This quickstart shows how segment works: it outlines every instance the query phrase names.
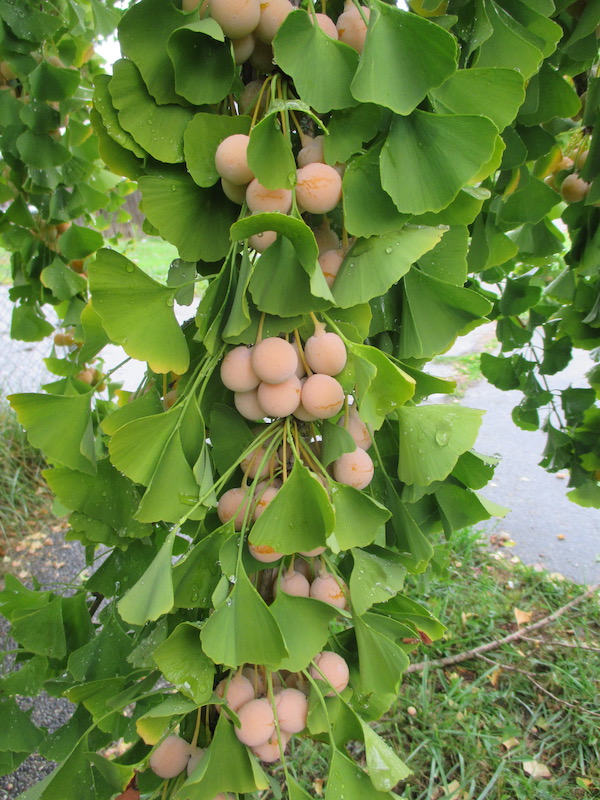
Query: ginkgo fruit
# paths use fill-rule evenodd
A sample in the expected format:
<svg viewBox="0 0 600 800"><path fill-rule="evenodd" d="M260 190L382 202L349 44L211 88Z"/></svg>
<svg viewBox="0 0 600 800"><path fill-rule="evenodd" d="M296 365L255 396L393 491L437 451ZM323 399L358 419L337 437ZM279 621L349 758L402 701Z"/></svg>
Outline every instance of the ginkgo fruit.
<svg viewBox="0 0 600 800"><path fill-rule="evenodd" d="M276 189L269 189L265 187L255 178L249 184L246 191L246 200L249 210L253 212L279 212L285 214L289 212L292 202L292 194L291 190L282 188Z"/></svg>
<svg viewBox="0 0 600 800"><path fill-rule="evenodd" d="M215 153L215 166L220 177L233 184L240 185L246 185L254 178L254 174L248 165L247 152L249 141L249 135L239 133L230 135L220 142Z"/></svg>
<svg viewBox="0 0 600 800"><path fill-rule="evenodd" d="M348 588L344 582L322 569L312 583L310 589L310 597L327 603L341 609L345 608L347 604L347 598Z"/></svg>
<svg viewBox="0 0 600 800"><path fill-rule="evenodd" d="M346 365L347 355L345 344L339 335L333 332L327 332L322 328L317 328L312 336L308 338L304 346L304 353L308 365L314 372L334 376L340 373Z"/></svg>
<svg viewBox="0 0 600 800"><path fill-rule="evenodd" d="M354 451L343 454L334 461L333 468L333 474L336 481L359 490L366 488L372 480L374 472L374 467L372 459L366 451L359 447Z"/></svg>
<svg viewBox="0 0 600 800"><path fill-rule="evenodd" d="M295 8L289 0L263 0L260 3L260 18L258 24L255 29L255 34L258 39L265 43L271 43L281 25L286 18Z"/></svg>
<svg viewBox="0 0 600 800"><path fill-rule="evenodd" d="M198 747L190 747L190 756L187 765L187 772L188 776L191 775L194 770L200 761L203 757L205 753L205 749Z"/></svg>
<svg viewBox="0 0 600 800"><path fill-rule="evenodd" d="M316 13L315 16L317 24L325 34L332 38L337 40L339 37L338 31L334 22L328 15L321 13ZM312 22L313 20L312 15L310 15Z"/></svg>
<svg viewBox="0 0 600 800"><path fill-rule="evenodd" d="M260 379L256 374L252 366L252 359L253 349L242 345L231 349L225 356L220 367L220 374L223 384L232 391L237 392L247 392L258 387Z"/></svg>
<svg viewBox="0 0 600 800"><path fill-rule="evenodd" d="M329 651L323 651L314 658L314 665L311 666L309 672L314 679L321 680L326 680L332 687L332 691L328 692L325 696L335 696L335 692L340 693L345 689L349 681L349 669L345 660L336 653Z"/></svg>
<svg viewBox="0 0 600 800"><path fill-rule="evenodd" d="M237 673L231 679L227 678L223 679L216 687L215 692L219 697L223 697L230 709L235 712L244 704L255 698L255 693L254 688L250 680L241 673Z"/></svg>
<svg viewBox="0 0 600 800"><path fill-rule="evenodd" d="M218 22L226 36L232 39L238 39L254 31L260 19L260 0L209 0L210 16Z"/></svg>
<svg viewBox="0 0 600 800"><path fill-rule="evenodd" d="M297 203L302 210L315 214L324 214L335 208L341 200L342 192L342 181L338 172L330 165L314 162L309 164L297 170L297 181L295 189Z"/></svg>
<svg viewBox="0 0 600 800"><path fill-rule="evenodd" d="M372 443L371 437L365 424L360 417L356 407L353 405L348 408L347 417L343 417L339 420L338 424L346 429L354 441L358 448L362 448L364 450L368 450Z"/></svg>
<svg viewBox="0 0 600 800"><path fill-rule="evenodd" d="M292 569L288 569L282 576L279 582L276 586L282 591L289 595L300 597L309 597L310 585L308 580L303 574Z"/></svg>
<svg viewBox="0 0 600 800"><path fill-rule="evenodd" d="M273 418L285 417L295 412L300 403L302 384L296 375L292 374L290 378L278 384L273 384L262 382L259 386L257 392L258 400L266 415Z"/></svg>
<svg viewBox="0 0 600 800"><path fill-rule="evenodd" d="M293 734L298 733L306 727L308 714L308 702L306 697L300 690L293 688L286 688L274 695L274 700L276 708L276 714L280 730L286 733Z"/></svg>
<svg viewBox="0 0 600 800"><path fill-rule="evenodd" d="M250 246L259 253L263 252L274 243L277 237L277 232L273 231L261 231L249 237L248 241Z"/></svg>
<svg viewBox="0 0 600 800"><path fill-rule="evenodd" d="M253 520L256 521L262 514L275 497L279 491L278 487L273 486L269 486L263 489L257 496L252 516Z"/></svg>
<svg viewBox="0 0 600 800"><path fill-rule="evenodd" d="M302 141L302 147L297 156L297 163L299 167L303 167L311 163L317 162L324 163L324 135L319 135L314 138L303 136Z"/></svg>
<svg viewBox="0 0 600 800"><path fill-rule="evenodd" d="M257 560L263 563L273 563L279 560L283 557L283 554L276 551L275 549L268 545L256 545L249 543L249 550L252 556Z"/></svg>
<svg viewBox="0 0 600 800"><path fill-rule="evenodd" d="M252 54L255 48L256 40L252 33L248 33L248 34L238 39L231 39L231 45L233 50L235 63L239 66L246 62Z"/></svg>
<svg viewBox="0 0 600 800"><path fill-rule="evenodd" d="M332 288L340 268L344 259L344 254L340 249L326 251L319 256L318 261L320 267L322 271L328 286Z"/></svg>
<svg viewBox="0 0 600 800"><path fill-rule="evenodd" d="M239 185L231 182L221 177L221 187L226 197L232 202L238 205L242 205L245 199L246 195L247 184L243 184Z"/></svg>
<svg viewBox="0 0 600 800"><path fill-rule="evenodd" d="M258 746L266 743L271 737L275 730L275 720L270 701L265 697L251 700L239 708L237 714L241 726L234 729L239 741L248 746Z"/></svg>
<svg viewBox="0 0 600 800"><path fill-rule="evenodd" d="M234 519L234 528L238 531L242 529L243 524L246 514L248 502L247 494L247 490L241 487L230 489L223 494L219 500L217 506L217 514L222 524Z"/></svg>
<svg viewBox="0 0 600 800"><path fill-rule="evenodd" d="M295 375L298 364L298 356L293 346L285 340L277 337L268 337L256 344L253 349L252 358L252 368L261 381L272 384L282 383Z"/></svg>
<svg viewBox="0 0 600 800"><path fill-rule="evenodd" d="M239 413L246 419L256 421L261 420L266 416L260 404L258 400L257 388L246 392L236 392L234 395L234 404Z"/></svg>
<svg viewBox="0 0 600 800"><path fill-rule="evenodd" d="M339 238L334 230L330 228L328 224L324 223L313 231L317 244L320 255L332 250L337 250L340 246L340 242Z"/></svg>
<svg viewBox="0 0 600 800"><path fill-rule="evenodd" d="M258 759L266 763L272 763L278 760L281 756L281 750L285 750L291 736L281 731L280 740L277 735L276 731L269 740L265 744L253 747L251 749ZM280 750L280 741L281 741L281 748Z"/></svg>
<svg viewBox="0 0 600 800"><path fill-rule="evenodd" d="M189 743L180 737L174 734L166 737L156 748L150 756L149 765L153 772L162 779L169 779L175 777L181 773L186 767L191 754L191 748Z"/></svg>
<svg viewBox="0 0 600 800"><path fill-rule="evenodd" d="M364 47L367 31L367 24L370 17L370 9L362 5L360 12L351 0L346 0L343 13L337 19L336 26L339 36L339 40L349 45L359 53L362 53ZM366 23L363 19L363 15L367 21Z"/></svg>
<svg viewBox="0 0 600 800"><path fill-rule="evenodd" d="M560 191L563 198L566 202L571 203L579 202L585 198L589 190L589 184L578 176L576 173L572 173L567 175L562 183Z"/></svg>
<svg viewBox="0 0 600 800"><path fill-rule="evenodd" d="M259 445L240 461L240 466L243 472L251 478L259 477L260 478L268 476L275 465L275 459L276 457L274 453L267 459L265 448Z"/></svg>
<svg viewBox="0 0 600 800"><path fill-rule="evenodd" d="M336 415L342 408L345 398L344 391L340 383L331 376L323 374L314 374L308 377L302 387L301 402L307 413L313 415L319 419L327 419Z"/></svg>

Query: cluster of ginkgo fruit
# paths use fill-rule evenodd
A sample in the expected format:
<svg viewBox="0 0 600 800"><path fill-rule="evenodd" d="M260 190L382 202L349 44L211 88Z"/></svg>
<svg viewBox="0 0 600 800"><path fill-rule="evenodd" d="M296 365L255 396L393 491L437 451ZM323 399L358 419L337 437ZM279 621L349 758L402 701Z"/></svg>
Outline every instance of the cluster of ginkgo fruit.
<svg viewBox="0 0 600 800"><path fill-rule="evenodd" d="M282 679L278 673L269 673L268 678L264 668L253 666L241 667L221 680L215 688L215 693L223 702L215 705L217 713L234 712L239 723L235 729L236 737L250 749L259 760L270 764L280 759L293 735L301 732L306 728L308 717L308 692L313 681L322 681L325 697L332 697L344 691L349 681L349 666L339 654L328 650L317 653L308 670L285 675ZM162 779L174 778L186 770L190 776L204 756L206 750L172 732L160 742L149 756L149 767ZM223 800L229 796L221 792L214 800Z"/></svg>
<svg viewBox="0 0 600 800"><path fill-rule="evenodd" d="M347 430L355 445L352 451L344 453L333 461L332 471L335 481L362 490L368 486L374 474L374 463L367 451L371 444L371 437L354 404L349 406L343 386L334 376L342 372L346 364L347 350L339 334L326 331L322 323L316 322L314 334L302 344L299 335L293 344L280 337L265 338L252 347L238 346L229 351L221 363L221 378L225 386L234 392L234 404L240 414L248 420L274 420L291 415L308 431L301 441L317 479L328 489L330 477L324 468L318 468L319 435L310 427L310 423L340 416L338 423ZM284 446L278 447L275 438L282 435L281 425L274 424L272 437L266 436L263 443L256 446L241 462L245 485L229 489L219 499L217 512L222 524L233 520L235 530L241 530L259 518L281 489L281 476L287 473L288 459ZM257 560L269 563L279 560L283 555L267 545L250 545L250 551ZM255 481L249 488L246 484L249 478ZM321 555L312 551L301 555Z"/></svg>

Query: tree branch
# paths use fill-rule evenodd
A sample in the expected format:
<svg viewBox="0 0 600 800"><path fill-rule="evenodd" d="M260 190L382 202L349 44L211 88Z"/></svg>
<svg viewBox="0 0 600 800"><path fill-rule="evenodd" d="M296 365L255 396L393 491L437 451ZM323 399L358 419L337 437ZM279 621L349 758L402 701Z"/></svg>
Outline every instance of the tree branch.
<svg viewBox="0 0 600 800"><path fill-rule="evenodd" d="M494 640L485 644L467 651L435 660L419 662L412 664L407 668L406 673L420 672L426 668L438 668L448 666L478 657L480 655L522 638L535 630L551 623L571 609L600 590L600 584L594 584L584 593L546 617L498 640Z"/></svg>

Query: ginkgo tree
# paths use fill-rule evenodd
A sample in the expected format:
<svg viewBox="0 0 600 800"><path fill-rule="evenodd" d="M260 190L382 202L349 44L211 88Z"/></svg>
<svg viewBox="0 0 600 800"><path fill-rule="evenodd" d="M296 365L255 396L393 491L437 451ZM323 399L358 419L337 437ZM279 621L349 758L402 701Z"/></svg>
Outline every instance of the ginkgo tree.
<svg viewBox="0 0 600 800"><path fill-rule="evenodd" d="M496 318L502 354L482 357L483 374L498 387L523 391L514 422L548 432L545 467L569 470L574 501L600 506L598 368L589 373L589 387L550 391L545 380L568 364L573 347L596 348L600 323L598 201L600 79L597 74L598 6L534 1L416 2L408 11L386 3L238 3L141 0L124 12L93 0L23 4L1 0L1 75L3 242L12 253L13 337L33 341L54 333L42 306L53 305L60 321L47 367L58 378L38 392L9 397L29 438L47 457L46 479L87 556L86 578L67 596L7 578L0 605L17 645L15 671L0 681L0 708L11 735L0 736L0 769L10 773L34 750L59 763L54 772L22 796L28 800L151 798L311 797L292 758L298 736L324 743L326 797L392 798L410 773L399 753L370 726L395 702L411 651L440 637L445 627L403 589L406 574L444 569L453 531L504 511L480 494L497 463L475 449L482 411L424 399L453 391L454 383L427 374L426 363L476 326ZM146 234L163 238L179 250L163 285L102 241L100 210L118 210L124 194L138 185ZM13 699L45 690L76 705L70 721L48 736ZM148 366L140 386L123 388L117 369L103 375L100 352L109 341ZM122 57L104 74L91 45L117 23ZM181 325L173 305L191 306L196 285L202 293L196 313Z"/></svg>

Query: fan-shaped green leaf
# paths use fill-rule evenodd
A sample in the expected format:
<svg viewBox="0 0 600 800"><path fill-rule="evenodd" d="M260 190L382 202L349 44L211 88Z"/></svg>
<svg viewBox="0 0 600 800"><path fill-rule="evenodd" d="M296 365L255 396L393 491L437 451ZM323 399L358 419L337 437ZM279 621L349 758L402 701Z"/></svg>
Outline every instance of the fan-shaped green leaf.
<svg viewBox="0 0 600 800"><path fill-rule="evenodd" d="M337 305L342 308L349 308L383 294L402 277L419 258L436 246L444 234L444 230L437 228L407 226L402 229L383 235L357 240L346 256L336 277L332 292Z"/></svg>
<svg viewBox="0 0 600 800"><path fill-rule="evenodd" d="M203 652L200 642L200 631L198 626L185 622L178 625L168 638L153 653L154 660L166 679L170 682L185 696L193 700L199 705L204 704L211 697L213 688L214 665Z"/></svg>
<svg viewBox="0 0 600 800"><path fill-rule="evenodd" d="M177 9L173 3L160 0L143 0L129 8L122 18L118 28L119 41L123 55L132 60L138 68L150 93L159 104L176 103L181 101L176 92L174 82L175 78L173 64L167 52L167 43L174 30L197 18L197 11L186 14Z"/></svg>
<svg viewBox="0 0 600 800"><path fill-rule="evenodd" d="M491 303L479 293L438 279L413 267L405 277L403 286L404 292L398 358L430 358L436 354L445 352L452 344L458 335L463 334L483 323L484 318L491 310Z"/></svg>
<svg viewBox="0 0 600 800"><path fill-rule="evenodd" d="M314 269L318 256L318 248L313 232L302 219L298 219L290 216L275 212L254 214L237 221L231 228L231 239L235 241L241 241L263 231L272 230L285 236L291 243L298 259L309 274Z"/></svg>
<svg viewBox="0 0 600 800"><path fill-rule="evenodd" d="M329 637L329 625L333 618L338 615L338 609L331 605L311 598L292 596L280 590L270 609L278 624L284 638L288 654L282 661L279 668L289 670L293 672L307 668L310 662L325 646Z"/></svg>
<svg viewBox="0 0 600 800"><path fill-rule="evenodd" d="M406 569L398 555L384 548L373 546L368 550L353 548L352 553L354 565L351 575L349 587L353 611L361 617L374 603L384 602L394 596L402 587L406 573Z"/></svg>
<svg viewBox="0 0 600 800"><path fill-rule="evenodd" d="M324 152L327 163L334 164L338 162L345 163L354 154L360 152L364 144L370 141L377 132L382 120L382 109L373 104L364 103L352 108L333 112L328 123L328 134L324 140Z"/></svg>
<svg viewBox="0 0 600 800"><path fill-rule="evenodd" d="M171 611L174 601L171 574L171 563L174 540L176 535L173 530L166 538L161 548L147 570L131 589L119 600L117 607L120 615L124 621L134 625L143 626L146 622L155 620Z"/></svg>
<svg viewBox="0 0 600 800"><path fill-rule="evenodd" d="M462 187L472 179L493 154L497 135L496 126L485 117L461 115L444 116L416 110L408 117L396 117L382 151L380 160L382 186L394 201L399 211L417 214L443 209L455 198Z"/></svg>
<svg viewBox="0 0 600 800"><path fill-rule="evenodd" d="M77 91L80 81L80 74L78 70L55 66L46 60L42 60L29 76L29 80L32 94L36 99L43 101L61 101L70 97Z"/></svg>
<svg viewBox="0 0 600 800"><path fill-rule="evenodd" d="M273 669L278 667L281 662L288 654L281 631L273 615L248 578L244 570L240 568L233 589L227 600L220 605L204 624L201 635L202 646L206 654L216 663L234 668L246 663L266 665Z"/></svg>
<svg viewBox="0 0 600 800"><path fill-rule="evenodd" d="M325 490L317 478L300 461L296 460L290 476L254 524L250 533L250 541L255 545L268 545L278 552L289 554L310 550L325 545L326 538L333 531L335 522L332 508Z"/></svg>
<svg viewBox="0 0 600 800"><path fill-rule="evenodd" d="M442 84L457 68L457 44L453 36L435 23L391 5L376 0L371 5L371 18L363 52L351 89L355 98L361 101L374 103L389 108L398 114L409 115L419 104L430 90Z"/></svg>
<svg viewBox="0 0 600 800"><path fill-rule="evenodd" d="M378 430L387 416L408 401L414 394L415 380L392 363L385 353L372 346L349 343L348 349L352 355L356 374L356 390L361 419L368 425Z"/></svg>
<svg viewBox="0 0 600 800"><path fill-rule="evenodd" d="M475 443L484 412L476 409L445 405L429 405L425 406L405 407L398 410L399 428L399 447L398 476L403 483L409 484L428 485L435 481L444 480L451 472L461 454L471 449Z"/></svg>
<svg viewBox="0 0 600 800"><path fill-rule="evenodd" d="M184 175L176 177L162 177L144 176L138 181L142 195L144 212L150 222L166 240L177 247L181 258L186 261L217 261L225 255L230 247L229 228L239 214L239 207L229 201L219 186L202 189Z"/></svg>
<svg viewBox="0 0 600 800"><path fill-rule="evenodd" d="M173 31L167 45L167 50L173 65L176 92L190 102L196 105L216 103L224 98L230 90L235 74L235 67L230 45L225 39L222 29L215 20L208 18L189 23Z"/></svg>
<svg viewBox="0 0 600 800"><path fill-rule="evenodd" d="M184 161L183 144L184 132L193 115L192 111L174 104L158 105L150 95L135 64L127 59L121 59L113 65L113 75L109 83L109 89L113 104L117 110L119 123L133 138L141 148L158 160L167 163L176 163Z"/></svg>
<svg viewBox="0 0 600 800"><path fill-rule="evenodd" d="M300 97L320 114L335 109L344 109L358 104L350 91L350 85L354 76L358 62L358 53L349 46L330 37L322 31L318 25L313 25L308 13L301 8L289 14L282 24L274 40L273 44L276 62L283 71L292 77Z"/></svg>
<svg viewBox="0 0 600 800"><path fill-rule="evenodd" d="M111 79L110 75L99 74L95 77L93 102L95 108L100 115L104 127L109 135L122 147L132 152L139 158L144 158L147 152L139 145L131 134L123 128L119 120L117 112L112 102L112 98L109 90L109 86Z"/></svg>
<svg viewBox="0 0 600 800"><path fill-rule="evenodd" d="M95 474L95 460L92 423L90 409L90 395L62 396L29 393L12 395L7 398L16 412L20 423L25 428L29 440L33 446L42 450L50 462L56 462L88 474Z"/></svg>
<svg viewBox="0 0 600 800"><path fill-rule="evenodd" d="M63 165L72 158L69 151L59 141L49 134L43 133L37 133L31 130L26 130L16 139L16 144L19 155L28 166L35 169L46 170Z"/></svg>
<svg viewBox="0 0 600 800"><path fill-rule="evenodd" d="M381 504L367 494L351 487L336 483L332 490L332 501L335 512L335 527L333 533L329 536L327 544L336 553L342 550L347 550L357 547L365 547L371 544L385 523L391 517L391 512Z"/></svg>
<svg viewBox="0 0 600 800"><path fill-rule="evenodd" d="M490 118L501 132L514 120L525 96L525 85L523 77L516 69L499 68L474 68L458 70L443 84L430 93L436 108L440 113L477 114Z"/></svg>
<svg viewBox="0 0 600 800"><path fill-rule="evenodd" d="M104 327L113 341L122 345L128 355L148 362L153 371L165 373L171 371L181 374L186 373L189 363L189 353L185 339L173 312L173 305L176 289L163 286L152 279L124 256L110 249L101 249L88 270L93 306L102 319Z"/></svg>

